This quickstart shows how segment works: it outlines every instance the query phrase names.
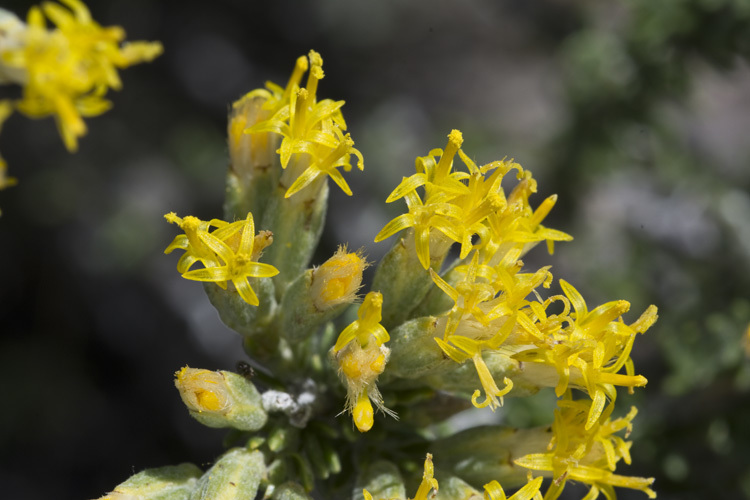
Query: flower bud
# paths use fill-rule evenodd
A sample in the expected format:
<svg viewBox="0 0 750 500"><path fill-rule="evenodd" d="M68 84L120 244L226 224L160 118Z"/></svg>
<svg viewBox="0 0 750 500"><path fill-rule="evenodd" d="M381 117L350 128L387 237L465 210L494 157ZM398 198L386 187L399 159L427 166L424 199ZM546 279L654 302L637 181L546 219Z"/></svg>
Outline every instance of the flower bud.
<svg viewBox="0 0 750 500"><path fill-rule="evenodd" d="M398 238L390 250L381 260L375 273L372 289L381 291L384 297L382 324L387 328L393 328L403 322L414 317L413 312L422 301L433 286L432 280L429 273L423 267L414 249L415 244L413 231L409 230L404 238ZM432 268L439 270L446 253L433 252Z"/></svg>
<svg viewBox="0 0 750 500"><path fill-rule="evenodd" d="M251 278L249 281L259 300L259 306L251 305L244 301L240 295L230 290L225 290L215 283L204 283L204 289L211 303L217 311L222 322L228 327L242 335L245 342L253 346L252 350L248 350L257 359L264 360L273 355L278 348L278 338L267 335L264 327L269 321L277 305L274 295L274 282L270 279L263 279Z"/></svg>
<svg viewBox="0 0 750 500"><path fill-rule="evenodd" d="M195 465L188 463L184 463L176 466L169 466L145 470L132 476L124 482L117 486L114 490L99 500L187 500L198 483L198 478L202 475L202 471Z"/></svg>
<svg viewBox="0 0 750 500"><path fill-rule="evenodd" d="M268 98L257 92L251 92L234 103L229 117L228 134L230 165L226 178L227 196L225 207L226 216L230 219L242 217L248 212L252 212L261 220L270 194L278 181L279 171L276 152L281 136L272 132L263 132L251 134L245 133L246 129L268 118L270 110L263 108Z"/></svg>
<svg viewBox="0 0 750 500"><path fill-rule="evenodd" d="M387 375L411 379L417 378L437 372L444 372L449 368L450 362L434 339L443 333L445 321L432 316L428 316L407 321L392 331L392 339L389 344L391 351Z"/></svg>
<svg viewBox="0 0 750 500"><path fill-rule="evenodd" d="M230 450L220 457L214 465L201 478L190 500L242 500L255 498L261 481L266 471L264 456L260 451L250 451L245 448L236 448Z"/></svg>
<svg viewBox="0 0 750 500"><path fill-rule="evenodd" d="M311 500L312 498L305 491L304 487L296 483L288 482L274 488L271 498L273 500Z"/></svg>
<svg viewBox="0 0 750 500"><path fill-rule="evenodd" d="M180 392L180 396L194 418L206 426L217 428L228 427L248 431L254 431L263 427L267 420L267 415L262 406L261 396L250 381L239 375L225 371L213 371L190 368L186 366L176 373L176 379L175 384Z"/></svg>
<svg viewBox="0 0 750 500"><path fill-rule="evenodd" d="M345 247L340 247L334 255L319 267L307 271L299 276L288 288L282 300L280 311L282 315L281 334L291 342L297 342L310 336L322 325L342 313L346 306L353 302L361 285L363 271L367 264L360 252L347 252Z"/></svg>
<svg viewBox="0 0 750 500"><path fill-rule="evenodd" d="M275 242L265 253L264 260L278 269L280 273L274 279L277 297L281 297L286 289L308 266L322 234L329 192L328 185L324 183L315 197L302 203L297 203L297 197L285 199L283 186L274 188L262 220L262 226L273 233Z"/></svg>
<svg viewBox="0 0 750 500"><path fill-rule="evenodd" d="M313 270L311 293L316 309L323 311L341 304L348 304L354 301L357 292L361 286L363 272L367 264L360 252L347 252L346 246L341 246L332 257L319 267Z"/></svg>

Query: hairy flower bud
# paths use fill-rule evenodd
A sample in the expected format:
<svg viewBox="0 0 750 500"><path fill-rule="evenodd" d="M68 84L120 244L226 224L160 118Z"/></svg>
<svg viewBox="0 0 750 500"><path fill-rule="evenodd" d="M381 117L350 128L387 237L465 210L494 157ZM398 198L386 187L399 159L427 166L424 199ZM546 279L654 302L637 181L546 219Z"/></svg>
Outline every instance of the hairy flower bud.
<svg viewBox="0 0 750 500"><path fill-rule="evenodd" d="M194 369L186 366L176 373L175 384L183 401L194 418L206 426L219 428L224 427L232 427L240 430L253 431L262 428L267 420L267 415L262 406L261 396L250 381L239 375L225 371L212 371L201 369Z"/></svg>
<svg viewBox="0 0 750 500"><path fill-rule="evenodd" d="M341 246L333 256L320 266L306 271L290 284L283 298L280 310L282 315L280 332L282 336L291 342L297 342L307 338L316 331L319 327L342 313L345 308L357 298L356 294L361 285L363 269L368 265L360 252L346 252L346 246Z"/></svg>
<svg viewBox="0 0 750 500"><path fill-rule="evenodd" d="M347 252L346 246L341 246L332 257L319 267L313 269L311 293L315 307L319 310L326 310L341 304L348 304L354 301L357 292L361 286L363 272L367 264L360 252Z"/></svg>
<svg viewBox="0 0 750 500"><path fill-rule="evenodd" d="M195 489L202 472L197 466L189 463L184 463L179 465L148 469L134 475L116 487L113 491L102 497L98 500L188 500Z"/></svg>
<svg viewBox="0 0 750 500"><path fill-rule="evenodd" d="M253 451L243 448L234 448L222 455L213 466L202 476L190 500L242 500L255 498L261 481L265 474L266 469L263 454L258 451Z"/></svg>

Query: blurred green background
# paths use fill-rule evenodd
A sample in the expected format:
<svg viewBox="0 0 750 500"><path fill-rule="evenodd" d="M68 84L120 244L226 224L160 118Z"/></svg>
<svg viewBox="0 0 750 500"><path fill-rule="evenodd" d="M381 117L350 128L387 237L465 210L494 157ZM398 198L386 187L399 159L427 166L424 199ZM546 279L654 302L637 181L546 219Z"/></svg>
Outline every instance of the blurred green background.
<svg viewBox="0 0 750 500"><path fill-rule="evenodd" d="M173 386L172 373L183 365L230 370L243 356L238 338L218 321L199 284L183 281L174 269L176 257L161 254L177 231L161 218L168 211L208 218L220 217L227 155L225 133L228 104L267 79L284 85L296 57L315 48L325 60L320 96L348 101L343 111L356 144L365 156L365 171L346 175L355 195L350 199L335 189L318 263L344 242L377 260L391 243L372 244L375 233L403 208L382 202L401 177L412 172L415 157L443 144L452 127L464 132L464 150L479 163L512 156L538 178L540 190L532 205L557 192L560 199L547 224L576 237L548 257L540 247L526 259L530 269L551 262L555 276L572 282L593 305L620 298L632 302L631 322L652 302L660 308L660 321L635 344L635 369L650 379L647 388L620 402L621 409L638 404L632 465L617 472L654 477L659 499L750 498L750 363L741 338L750 320L750 0L505 1L344 1L296 2L116 0L89 4L96 20L125 27L129 39L161 40L166 52L153 63L123 71L124 91L111 95L115 109L92 120L75 156L65 152L52 120L35 121L14 114L0 136L0 149L19 185L0 194L0 395L0 478L3 499L95 499L141 468L191 461L204 466L220 452L223 432L204 428L188 417ZM500 417L518 425L537 421L533 406L511 401ZM24 17L30 2L4 2L4 7ZM619 498L645 499L645 495L622 490ZM17 95L18 89L2 88L3 97Z"/></svg>

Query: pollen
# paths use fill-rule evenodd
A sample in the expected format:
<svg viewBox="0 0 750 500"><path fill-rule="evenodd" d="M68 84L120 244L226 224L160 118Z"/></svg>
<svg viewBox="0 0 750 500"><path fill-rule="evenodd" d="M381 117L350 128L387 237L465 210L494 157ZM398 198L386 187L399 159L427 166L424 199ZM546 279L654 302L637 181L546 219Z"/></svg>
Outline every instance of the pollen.
<svg viewBox="0 0 750 500"><path fill-rule="evenodd" d="M196 396L199 405L209 411L218 411L221 407L221 402L219 396L214 392L205 390L197 393Z"/></svg>

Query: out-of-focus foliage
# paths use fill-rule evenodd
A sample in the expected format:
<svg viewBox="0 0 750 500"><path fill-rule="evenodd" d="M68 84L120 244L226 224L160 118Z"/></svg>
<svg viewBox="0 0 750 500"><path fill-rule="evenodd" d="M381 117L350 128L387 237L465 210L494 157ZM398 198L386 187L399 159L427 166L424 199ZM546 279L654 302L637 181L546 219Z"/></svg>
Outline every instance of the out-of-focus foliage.
<svg viewBox="0 0 750 500"><path fill-rule="evenodd" d="M608 296L615 290L642 293L642 304L653 302L663 308L653 346L641 355L650 361L648 407L642 415L651 444L635 450L635 460L648 460L652 471L664 474L657 482L660 497L705 498L712 489L734 497L750 497L750 470L747 458L748 431L745 423L750 411L750 368L741 337L750 320L750 186L749 151L736 122L738 114L746 116L750 107L739 99L727 80L747 82L750 47L750 1L682 1L664 2L633 1L622 4L616 23L596 8L593 23L566 38L558 59L564 66L569 125L550 150L556 187L562 199L575 197L582 202L570 213L579 234L588 227L587 235L573 246L600 249L587 260L573 254L568 261Z"/></svg>

